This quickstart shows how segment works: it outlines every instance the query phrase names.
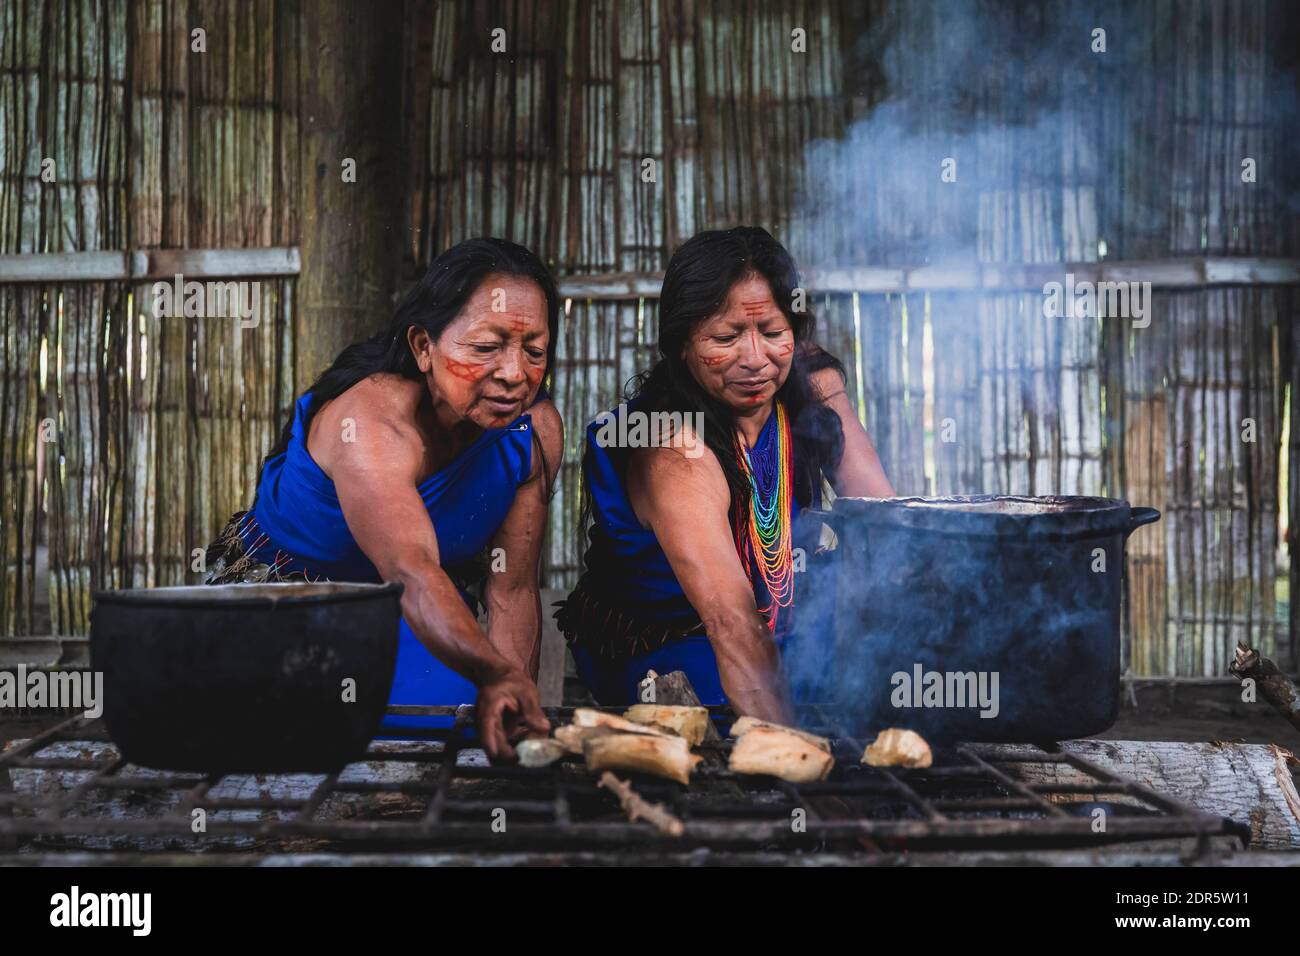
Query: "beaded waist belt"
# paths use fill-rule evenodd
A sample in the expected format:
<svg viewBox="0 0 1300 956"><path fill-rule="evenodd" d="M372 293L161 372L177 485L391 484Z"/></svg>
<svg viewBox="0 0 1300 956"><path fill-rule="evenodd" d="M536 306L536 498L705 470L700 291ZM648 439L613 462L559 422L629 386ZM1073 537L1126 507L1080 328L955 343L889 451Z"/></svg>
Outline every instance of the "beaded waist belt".
<svg viewBox="0 0 1300 956"><path fill-rule="evenodd" d="M269 537L261 528L251 509L234 514L216 540L207 546L205 557L206 572L203 583L215 585L237 583L288 582L315 582L332 580L329 576L312 569L292 555L274 546ZM475 614L483 607L483 588L489 568L486 555L480 554L463 561L444 563L442 568Z"/></svg>

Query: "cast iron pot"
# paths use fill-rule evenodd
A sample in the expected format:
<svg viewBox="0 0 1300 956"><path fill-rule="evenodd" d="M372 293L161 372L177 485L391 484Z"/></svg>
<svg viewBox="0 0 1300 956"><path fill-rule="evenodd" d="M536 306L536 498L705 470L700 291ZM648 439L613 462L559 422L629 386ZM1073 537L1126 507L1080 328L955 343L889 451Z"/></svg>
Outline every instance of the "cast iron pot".
<svg viewBox="0 0 1300 956"><path fill-rule="evenodd" d="M1159 511L1105 498L982 496L941 498L837 499L829 518L839 540L835 573L835 678L832 691L855 729L869 740L883 727L905 727L941 741L1051 741L1097 734L1112 726L1118 713L1120 686L1120 611L1125 541L1138 526L1159 520ZM931 674L942 675L941 692Z"/></svg>
<svg viewBox="0 0 1300 956"><path fill-rule="evenodd" d="M126 759L142 766L209 773L331 772L362 756L383 719L395 667L400 619L401 584L319 583L271 583L97 591L91 621L91 669L103 672L104 719L110 735ZM352 703L345 699L345 680L356 681Z"/></svg>

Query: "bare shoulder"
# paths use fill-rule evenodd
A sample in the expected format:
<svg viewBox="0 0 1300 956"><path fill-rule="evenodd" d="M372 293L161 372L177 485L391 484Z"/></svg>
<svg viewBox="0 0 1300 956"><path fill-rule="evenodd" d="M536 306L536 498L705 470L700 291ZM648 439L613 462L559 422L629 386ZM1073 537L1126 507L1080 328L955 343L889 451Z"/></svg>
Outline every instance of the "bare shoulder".
<svg viewBox="0 0 1300 956"><path fill-rule="evenodd" d="M548 469L547 481L553 483L560 466L564 451L564 426L562 417L553 402L549 398L537 402L528 409L537 440L541 447ZM532 472L537 475L537 465Z"/></svg>
<svg viewBox="0 0 1300 956"><path fill-rule="evenodd" d="M315 416L331 421L347 417L365 421L415 424L415 415L425 391L423 384L392 373L375 373L357 383L319 408Z"/></svg>
<svg viewBox="0 0 1300 956"><path fill-rule="evenodd" d="M684 506L719 505L725 510L729 505L730 493L725 475L715 454L688 426L683 432L681 444L633 449L629 457L627 480L629 496L638 515L644 519L651 514Z"/></svg>
<svg viewBox="0 0 1300 956"><path fill-rule="evenodd" d="M417 464L423 457L423 443L416 417L425 385L391 373L376 373L359 382L337 397L326 402L313 416L308 435L309 451L328 474L332 467L358 456L372 456L382 449L384 460L393 465L396 458L409 457Z"/></svg>
<svg viewBox="0 0 1300 956"><path fill-rule="evenodd" d="M835 398L846 394L846 383L840 372L835 367L826 367L813 372L808 377L817 391L822 402L828 404Z"/></svg>

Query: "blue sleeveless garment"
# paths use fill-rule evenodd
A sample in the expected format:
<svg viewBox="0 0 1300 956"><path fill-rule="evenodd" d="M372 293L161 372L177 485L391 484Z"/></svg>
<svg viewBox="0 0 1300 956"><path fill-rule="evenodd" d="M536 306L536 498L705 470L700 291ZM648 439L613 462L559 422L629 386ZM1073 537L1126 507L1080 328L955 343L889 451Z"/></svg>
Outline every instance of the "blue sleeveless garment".
<svg viewBox="0 0 1300 956"><path fill-rule="evenodd" d="M307 450L307 415L311 397L308 391L296 403L290 443L286 451L267 462L260 477L256 502L242 531L255 558L288 572L300 570L310 579L321 577L337 581L379 582L380 575L349 532L332 480L320 469ZM486 430L454 459L417 486L435 530L442 564L448 565L474 558L490 543L514 501L516 489L528 479L532 469L532 425L527 412L506 427ZM389 704L454 705L474 703L477 691L476 685L433 657L403 619L400 626L398 657ZM453 717L387 717L383 725L386 729L448 727ZM473 599L461 592L472 610Z"/></svg>
<svg viewBox="0 0 1300 956"><path fill-rule="evenodd" d="M685 625L696 617L654 533L640 524L625 490L626 448L604 446L598 438L606 416L600 416L587 429L584 475L592 494L594 523L589 533L592 545L587 554L584 582L599 593L611 594L630 615L647 620ZM685 671L703 705L726 704L712 646L703 632L671 641L656 650L611 663L598 659L580 644L571 647L579 676L599 703L606 705L630 704L638 702L638 684L650 668L661 674L677 670ZM777 437L777 415L771 414L754 446L755 455L773 452ZM792 608L785 608L778 617L774 635L779 648L785 651ZM771 601L766 585L757 571L751 581L757 606L762 609ZM799 509L792 496L790 520L793 528ZM635 403L609 413L615 416L635 410Z"/></svg>

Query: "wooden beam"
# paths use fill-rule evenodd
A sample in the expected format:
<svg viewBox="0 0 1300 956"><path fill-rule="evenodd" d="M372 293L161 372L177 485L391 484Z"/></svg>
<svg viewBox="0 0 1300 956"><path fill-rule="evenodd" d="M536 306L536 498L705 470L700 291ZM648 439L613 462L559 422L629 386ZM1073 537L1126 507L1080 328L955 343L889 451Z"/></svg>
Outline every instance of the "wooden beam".
<svg viewBox="0 0 1300 956"><path fill-rule="evenodd" d="M567 276L558 278L559 292L562 297L583 300L587 299L604 300L622 300L659 297L663 274L658 272L648 273L616 273Z"/></svg>
<svg viewBox="0 0 1300 956"><path fill-rule="evenodd" d="M21 283L170 279L179 273L186 279L268 276L297 276L300 271L300 254L297 246L243 249L162 249L32 254L0 255L0 282Z"/></svg>
<svg viewBox="0 0 1300 956"><path fill-rule="evenodd" d="M857 266L811 268L804 273L809 290L822 293L985 292L1041 291L1047 282L1064 282L1067 274L1073 274L1076 286L1082 282L1150 282L1154 288L1199 288L1228 285L1300 285L1300 258L1207 257L1203 258L1079 263L930 265L908 268ZM0 283L64 282L170 278L179 273L188 279L264 276L293 276L301 273L301 255L297 246L247 249L165 249L0 255ZM568 275L558 279L561 296L574 299L621 300L658 297L663 277L661 272Z"/></svg>
<svg viewBox="0 0 1300 956"><path fill-rule="evenodd" d="M929 265L906 268L891 268L864 266L814 267L803 273L808 288L814 292L879 294L913 292L988 292L1041 291L1048 282L1064 282L1068 273L1073 275L1076 286L1083 282L1150 282L1153 288L1188 289L1227 285L1300 285L1300 258L1201 257L1172 259L1069 263L1013 264L977 263L947 266ZM663 273L653 272L560 277L560 294L566 298L612 300L658 297Z"/></svg>

